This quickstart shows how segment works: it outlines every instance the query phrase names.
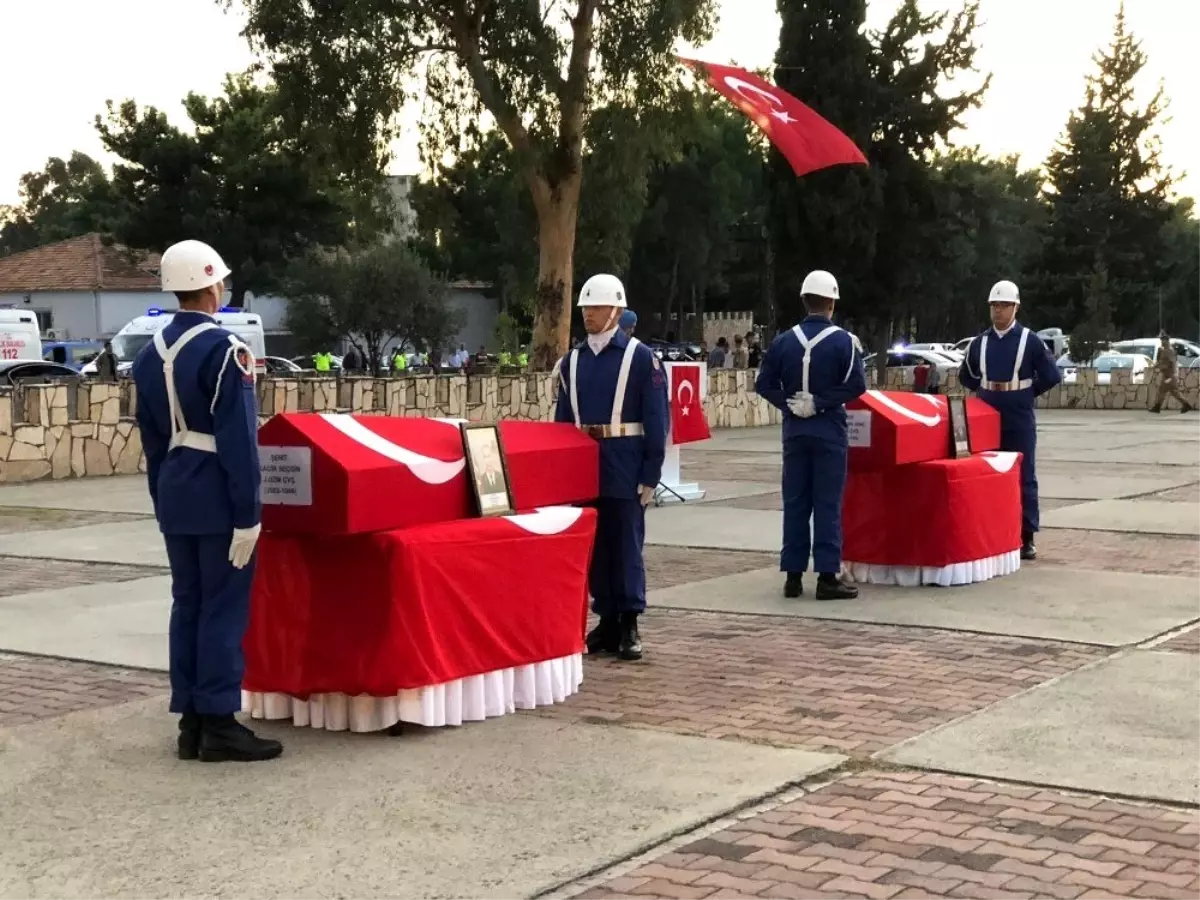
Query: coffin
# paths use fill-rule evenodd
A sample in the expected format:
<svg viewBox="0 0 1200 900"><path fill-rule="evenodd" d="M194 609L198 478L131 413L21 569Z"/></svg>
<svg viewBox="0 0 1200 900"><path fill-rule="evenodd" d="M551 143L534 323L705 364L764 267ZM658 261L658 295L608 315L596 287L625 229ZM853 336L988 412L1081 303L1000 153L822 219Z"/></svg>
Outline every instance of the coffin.
<svg viewBox="0 0 1200 900"><path fill-rule="evenodd" d="M849 468L853 471L875 471L922 461L945 459L950 456L950 427L945 396L906 392L869 390L847 405L849 441ZM998 449L1000 442L1000 422L998 412L976 397L967 397L966 404L971 448L974 453Z"/></svg>
<svg viewBox="0 0 1200 900"><path fill-rule="evenodd" d="M267 421L259 431L264 530L285 533L325 535L354 535L470 518L474 513L459 427L463 420L333 414L280 414ZM499 423L516 510L593 501L598 493L598 447L595 441L567 424L507 421Z"/></svg>
<svg viewBox="0 0 1200 900"><path fill-rule="evenodd" d="M278 694L297 699L329 694L386 698L551 661L569 660L582 653L587 610L587 576L596 524L594 509L558 506L512 516L428 524L380 533L334 536L264 533L260 539L259 560L253 585L250 623L244 642L246 665L242 687L249 694Z"/></svg>

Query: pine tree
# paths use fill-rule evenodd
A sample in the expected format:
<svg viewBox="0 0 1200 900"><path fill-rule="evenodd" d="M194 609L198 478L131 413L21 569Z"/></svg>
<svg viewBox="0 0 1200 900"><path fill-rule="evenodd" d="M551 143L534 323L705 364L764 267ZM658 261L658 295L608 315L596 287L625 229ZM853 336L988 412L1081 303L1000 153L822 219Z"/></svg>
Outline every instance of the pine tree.
<svg viewBox="0 0 1200 900"><path fill-rule="evenodd" d="M1107 272L1107 292L1111 299L1113 327L1125 337L1154 331L1158 309L1153 299L1167 276L1164 228L1173 215L1168 196L1174 177L1160 162L1160 142L1154 130L1168 104L1161 86L1143 107L1135 103L1133 83L1148 59L1140 44L1126 28L1123 4L1117 15L1111 44L1094 58L1097 70L1087 78L1084 104L1069 118L1063 137L1047 161L1049 216L1043 234L1044 253L1030 295L1035 298L1033 317L1038 324L1072 329L1088 316L1088 297L1097 259Z"/></svg>
<svg viewBox="0 0 1200 900"><path fill-rule="evenodd" d="M1070 334L1070 355L1072 360L1080 365L1087 366L1109 344L1112 329L1109 284L1106 267L1102 261L1097 259L1088 275L1084 305L1084 317Z"/></svg>

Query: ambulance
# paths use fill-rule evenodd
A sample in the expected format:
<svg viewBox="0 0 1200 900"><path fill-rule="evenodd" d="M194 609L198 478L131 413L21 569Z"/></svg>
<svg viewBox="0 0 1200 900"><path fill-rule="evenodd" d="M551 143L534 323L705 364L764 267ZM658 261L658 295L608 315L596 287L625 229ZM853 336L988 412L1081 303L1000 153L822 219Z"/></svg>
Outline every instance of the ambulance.
<svg viewBox="0 0 1200 900"><path fill-rule="evenodd" d="M17 309L0 309L0 361L25 360L41 361L42 357L42 346L37 318L35 313Z"/></svg>
<svg viewBox="0 0 1200 900"><path fill-rule="evenodd" d="M111 340L114 354L117 358L119 375L129 375L134 360L142 349L151 342L156 334L172 321L174 312L151 307L145 315L137 317L121 328ZM222 307L214 316L218 325L236 336L248 345L255 358L257 373L260 377L265 374L265 334L260 316L234 307ZM96 375L96 363L90 362L81 370L84 375Z"/></svg>

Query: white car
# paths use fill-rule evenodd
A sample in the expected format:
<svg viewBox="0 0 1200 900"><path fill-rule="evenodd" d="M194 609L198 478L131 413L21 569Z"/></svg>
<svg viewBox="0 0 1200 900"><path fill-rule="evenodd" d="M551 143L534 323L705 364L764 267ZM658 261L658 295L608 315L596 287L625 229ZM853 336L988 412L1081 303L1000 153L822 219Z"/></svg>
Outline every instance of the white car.
<svg viewBox="0 0 1200 900"><path fill-rule="evenodd" d="M1161 345L1160 338L1142 338L1116 342L1110 346L1109 350L1114 353L1127 354L1138 354L1148 357L1152 362L1156 361ZM1177 338L1171 338L1171 344L1176 353L1179 368L1187 368L1200 367L1200 346L1193 342Z"/></svg>
<svg viewBox="0 0 1200 900"><path fill-rule="evenodd" d="M1130 381L1133 384L1141 384L1145 382L1151 364L1147 357L1139 354L1102 353L1087 368L1096 369L1096 385L1110 385L1112 378L1112 372L1119 369L1131 369ZM1085 367L1079 366L1069 359L1059 359L1059 365L1063 372L1063 384L1076 384L1080 379L1080 369Z"/></svg>
<svg viewBox="0 0 1200 900"><path fill-rule="evenodd" d="M919 343L911 344L901 348L893 348L911 351L929 351L959 362L962 360L962 353L966 351L964 343L964 351L959 351L955 344L944 342L931 342L929 343Z"/></svg>

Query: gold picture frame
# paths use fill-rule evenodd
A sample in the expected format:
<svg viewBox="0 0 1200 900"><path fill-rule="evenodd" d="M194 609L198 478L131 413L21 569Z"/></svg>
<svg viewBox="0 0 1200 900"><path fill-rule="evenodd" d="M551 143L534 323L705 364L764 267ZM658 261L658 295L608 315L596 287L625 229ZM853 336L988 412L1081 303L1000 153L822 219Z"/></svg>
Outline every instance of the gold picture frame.
<svg viewBox="0 0 1200 900"><path fill-rule="evenodd" d="M972 455L969 424L966 406L966 396L960 394L947 397L947 406L950 431L951 457L955 459L967 458Z"/></svg>
<svg viewBox="0 0 1200 900"><path fill-rule="evenodd" d="M460 426L464 453L472 496L476 513L482 517L510 515L515 512L506 458L497 423L467 423Z"/></svg>

